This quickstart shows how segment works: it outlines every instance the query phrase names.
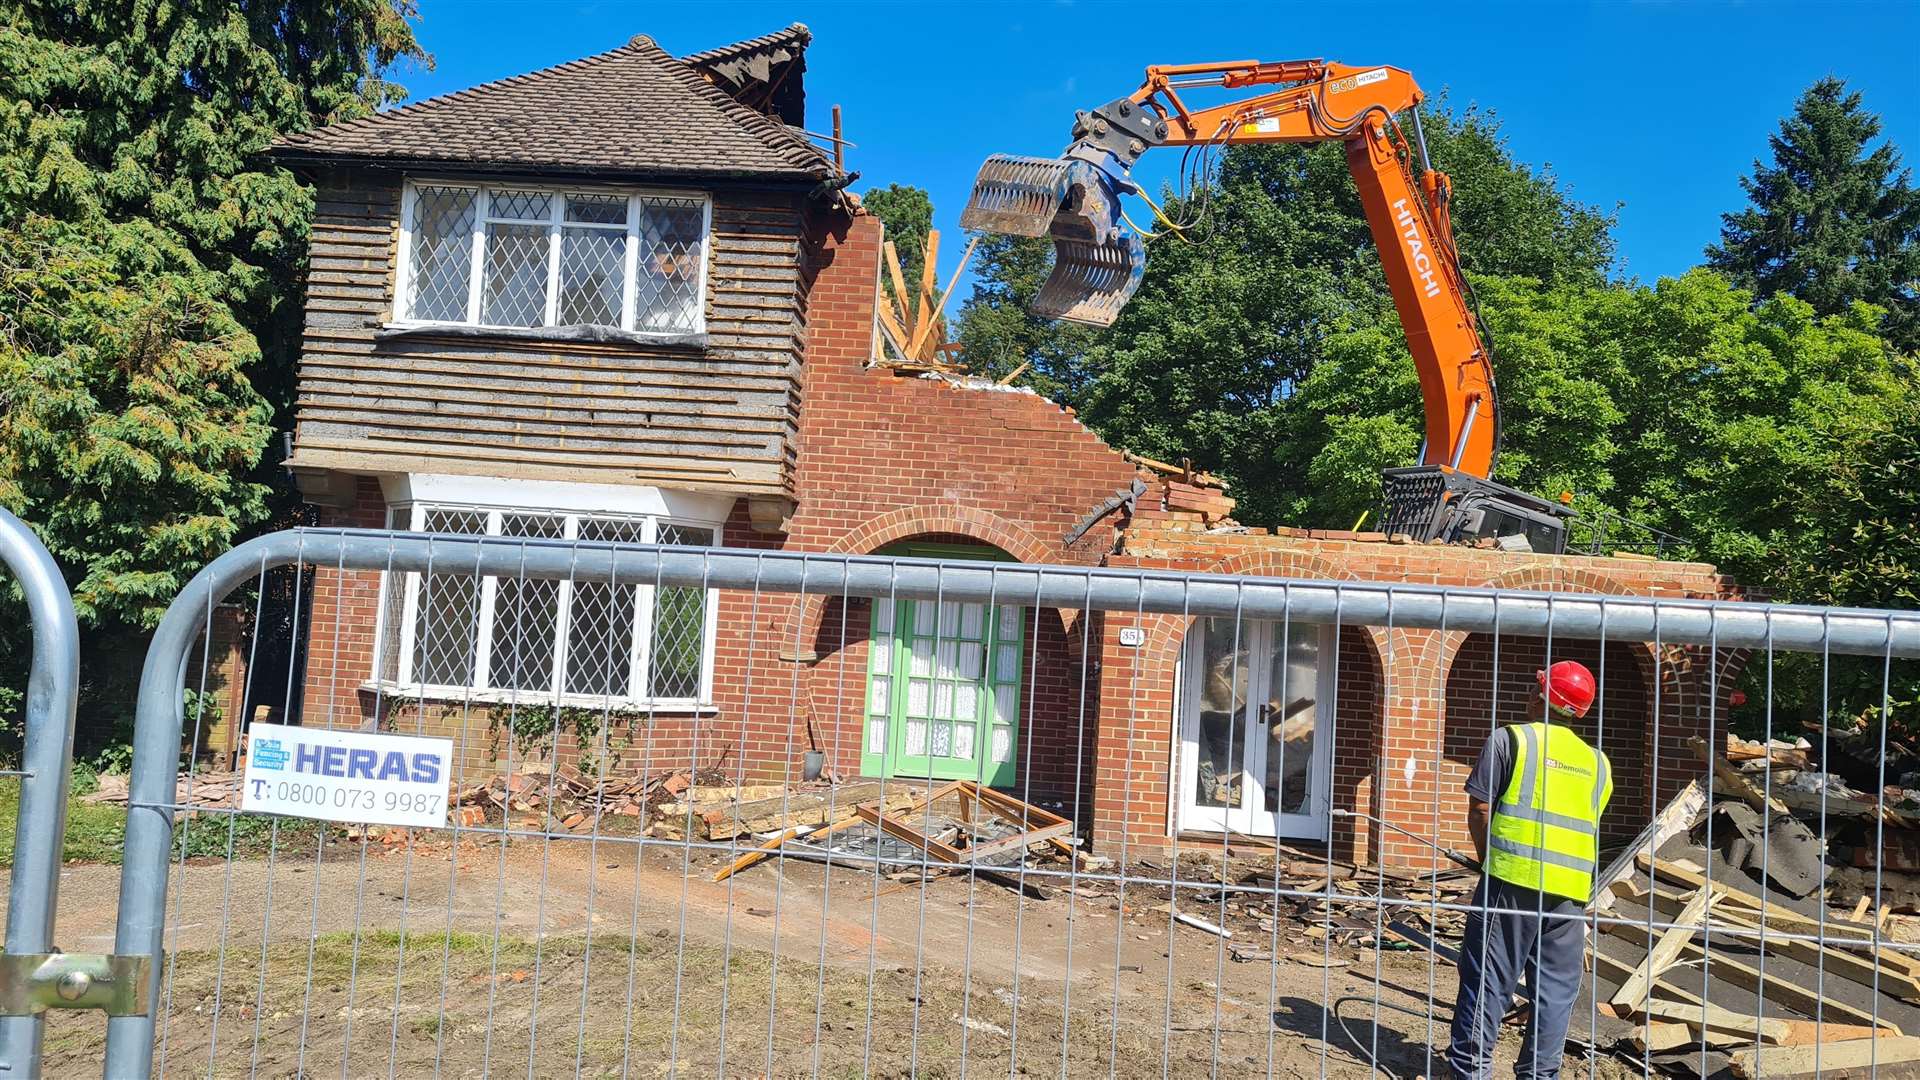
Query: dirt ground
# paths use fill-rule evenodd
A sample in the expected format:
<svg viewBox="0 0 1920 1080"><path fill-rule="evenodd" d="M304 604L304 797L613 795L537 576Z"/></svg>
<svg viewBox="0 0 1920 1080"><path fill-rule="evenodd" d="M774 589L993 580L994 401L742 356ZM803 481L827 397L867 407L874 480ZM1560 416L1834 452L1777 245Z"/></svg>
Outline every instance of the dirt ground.
<svg viewBox="0 0 1920 1080"><path fill-rule="evenodd" d="M1287 919L1259 926L1259 901L1230 900L1225 919L1211 889L1183 893L1180 910L1234 926L1236 944L1279 956L1238 963L1216 935L1170 922L1165 888L1048 879L1045 900L982 879L877 880L873 871L776 858L718 885L709 879L728 853L586 840L385 844L334 843L245 861L195 860L174 875L159 1073L204 1076L864 1076L1365 1076L1373 1071L1323 1004L1354 996L1338 1013L1391 1075L1407 1078L1439 1072L1455 972L1422 952L1332 949L1345 966L1322 967L1324 948ZM70 866L63 876L58 940L70 951L110 951L118 867ZM103 1020L71 1012L50 1018L47 1076L96 1075ZM1592 1073L1610 1078L1626 1071L1602 1060ZM1503 1047L1504 1072L1518 1044L1511 1031Z"/></svg>

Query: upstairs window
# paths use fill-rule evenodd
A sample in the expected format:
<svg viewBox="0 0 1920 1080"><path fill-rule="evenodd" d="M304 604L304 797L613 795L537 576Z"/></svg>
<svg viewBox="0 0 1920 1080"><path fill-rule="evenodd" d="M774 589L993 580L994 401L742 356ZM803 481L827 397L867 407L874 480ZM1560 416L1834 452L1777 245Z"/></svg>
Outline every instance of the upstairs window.
<svg viewBox="0 0 1920 1080"><path fill-rule="evenodd" d="M626 192L593 192L440 184L408 184L403 199L403 231L397 314L401 322L515 328L590 325L657 333L702 332L709 203L703 195Z"/></svg>

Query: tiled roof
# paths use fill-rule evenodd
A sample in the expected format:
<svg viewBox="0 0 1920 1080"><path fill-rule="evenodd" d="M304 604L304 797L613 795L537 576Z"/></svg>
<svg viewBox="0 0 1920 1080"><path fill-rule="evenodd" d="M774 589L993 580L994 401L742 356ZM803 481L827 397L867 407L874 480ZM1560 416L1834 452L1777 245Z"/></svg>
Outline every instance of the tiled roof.
<svg viewBox="0 0 1920 1080"><path fill-rule="evenodd" d="M795 22L779 31L701 52L690 54L681 58L684 62L698 66L729 60L759 50L783 47L805 48L811 42L811 32L804 23Z"/></svg>
<svg viewBox="0 0 1920 1080"><path fill-rule="evenodd" d="M832 174L830 158L795 129L745 107L711 82L687 60L674 59L643 34L611 51L279 139L269 152L288 161L350 159L404 163L564 169L636 176L716 176L801 179L822 178ZM753 41L727 49L757 48Z"/></svg>

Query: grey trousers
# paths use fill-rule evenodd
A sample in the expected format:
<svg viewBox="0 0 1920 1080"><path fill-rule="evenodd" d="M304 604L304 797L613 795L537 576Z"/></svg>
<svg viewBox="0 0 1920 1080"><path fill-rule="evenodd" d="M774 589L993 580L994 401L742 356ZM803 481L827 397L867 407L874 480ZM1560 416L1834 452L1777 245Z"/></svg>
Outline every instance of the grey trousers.
<svg viewBox="0 0 1920 1080"><path fill-rule="evenodd" d="M1571 1010L1584 978L1585 923L1579 918L1544 918L1540 915L1580 915L1582 903L1484 877L1473 901L1476 910L1468 915L1458 968L1459 978L1447 1062L1457 1080L1488 1080L1492 1073L1493 1051L1504 1015L1523 971L1532 1006L1515 1074L1518 1080L1554 1080L1560 1071Z"/></svg>

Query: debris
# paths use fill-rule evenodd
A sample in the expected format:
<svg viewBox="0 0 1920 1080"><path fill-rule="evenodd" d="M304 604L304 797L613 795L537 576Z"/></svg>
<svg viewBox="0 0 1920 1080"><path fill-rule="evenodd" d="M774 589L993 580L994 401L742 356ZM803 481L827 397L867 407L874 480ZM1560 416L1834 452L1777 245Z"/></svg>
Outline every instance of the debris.
<svg viewBox="0 0 1920 1080"><path fill-rule="evenodd" d="M817 848L832 836L863 828L872 830L858 840L863 850L842 853L881 860L883 839L899 842L921 853L922 869L937 871L967 869L980 877L1010 885L1030 895L1045 897L1048 893L1016 872L1037 845L1081 859L1076 841L1071 838L1072 821L974 781L956 780L920 792L894 784L903 797L854 802L836 822L789 827L719 871L713 879L720 882L804 837L809 847ZM958 821L936 816L933 808L944 800L958 805Z"/></svg>
<svg viewBox="0 0 1920 1080"><path fill-rule="evenodd" d="M1172 917L1176 921L1183 924L1223 938L1231 939L1233 935L1230 931L1205 920L1180 912L1174 912Z"/></svg>

